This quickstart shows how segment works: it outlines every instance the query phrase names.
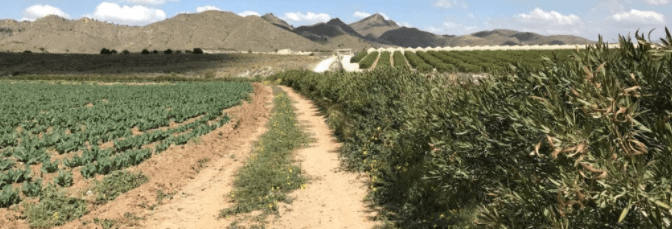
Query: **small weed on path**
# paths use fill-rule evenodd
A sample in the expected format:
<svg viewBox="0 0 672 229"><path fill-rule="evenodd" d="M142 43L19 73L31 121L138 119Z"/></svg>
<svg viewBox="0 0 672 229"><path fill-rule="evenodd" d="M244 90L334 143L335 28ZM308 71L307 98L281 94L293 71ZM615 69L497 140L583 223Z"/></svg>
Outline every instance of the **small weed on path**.
<svg viewBox="0 0 672 229"><path fill-rule="evenodd" d="M65 191L58 188L57 186L49 185L42 190L39 197L39 203L27 205L24 213L27 217L31 228L50 228L55 226L59 226L76 219L82 216L88 212L86 204L84 200L67 196Z"/></svg>
<svg viewBox="0 0 672 229"><path fill-rule="evenodd" d="M222 210L219 217L225 217L239 213L246 213L261 209L265 212L276 212L278 201L289 201L285 194L295 190L304 187L307 177L301 173L301 168L294 164L292 157L293 151L308 144L309 138L297 121L292 102L280 88L274 88L274 106L271 117L268 123L268 130L255 145L254 151L244 167L237 172L234 183L235 187L230 196L235 203L235 206Z"/></svg>

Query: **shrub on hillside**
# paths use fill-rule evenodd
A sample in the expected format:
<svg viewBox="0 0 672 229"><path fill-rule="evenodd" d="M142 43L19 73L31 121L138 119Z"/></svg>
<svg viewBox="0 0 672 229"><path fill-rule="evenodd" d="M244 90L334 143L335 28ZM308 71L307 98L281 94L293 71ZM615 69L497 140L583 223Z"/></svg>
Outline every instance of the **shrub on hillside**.
<svg viewBox="0 0 672 229"><path fill-rule="evenodd" d="M111 50L111 52L110 50L111 54L115 54L119 53L115 50Z"/></svg>
<svg viewBox="0 0 672 229"><path fill-rule="evenodd" d="M474 81L454 82L444 78L430 78L402 69L351 74L334 73L318 74L305 71L292 71L279 74L282 82L316 101L328 113L328 122L344 145L340 155L351 168L369 172L372 177L371 198L388 210L399 228L462 228L478 226L493 228L669 228L672 218L670 188L672 184L672 128L669 121L672 117L672 55L672 35L658 51L636 33L637 40L644 43L635 49L631 40L620 37L620 50L611 50L604 45L600 36L596 45L590 45L586 52L575 52L571 60L559 61L557 57L544 58L547 66L537 71L516 63L511 74Z"/></svg>
<svg viewBox="0 0 672 229"><path fill-rule="evenodd" d="M126 55L130 54L131 53L127 50L123 50L122 53Z"/></svg>
<svg viewBox="0 0 672 229"><path fill-rule="evenodd" d="M109 50L109 49L103 48L100 52L101 55L109 55L113 53Z"/></svg>
<svg viewBox="0 0 672 229"><path fill-rule="evenodd" d="M379 54L379 52L375 51L370 53L359 63L360 70L361 69L366 69L370 68L373 64L378 58Z"/></svg>
<svg viewBox="0 0 672 229"><path fill-rule="evenodd" d="M146 55L150 54L150 53L147 49L143 49L141 52L141 54Z"/></svg>
<svg viewBox="0 0 672 229"><path fill-rule="evenodd" d="M350 62L353 63L357 63L359 62L368 55L368 52L365 50L359 51L356 55L351 58Z"/></svg>
<svg viewBox="0 0 672 229"><path fill-rule="evenodd" d="M159 54L159 51L157 50L153 50L152 53L155 54Z"/></svg>
<svg viewBox="0 0 672 229"><path fill-rule="evenodd" d="M176 54L180 54L183 52L180 50L176 50L175 52Z"/></svg>
<svg viewBox="0 0 672 229"><path fill-rule="evenodd" d="M173 52L173 50L169 49L168 49L163 52L166 54L172 54Z"/></svg>
<svg viewBox="0 0 672 229"><path fill-rule="evenodd" d="M193 50L193 54L202 54L204 53L202 49L200 48L194 48Z"/></svg>
<svg viewBox="0 0 672 229"><path fill-rule="evenodd" d="M22 53L27 54L31 54L32 52L33 51L26 50Z"/></svg>

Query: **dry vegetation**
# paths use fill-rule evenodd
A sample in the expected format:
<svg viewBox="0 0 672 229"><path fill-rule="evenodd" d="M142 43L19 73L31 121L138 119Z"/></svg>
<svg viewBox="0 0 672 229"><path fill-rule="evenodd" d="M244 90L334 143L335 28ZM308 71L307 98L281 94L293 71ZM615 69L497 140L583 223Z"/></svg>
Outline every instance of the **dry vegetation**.
<svg viewBox="0 0 672 229"><path fill-rule="evenodd" d="M257 75L268 76L285 70L309 68L319 58L307 56L290 56L251 54L210 54L204 55L182 54L155 54L145 55L137 54L121 55L63 54L46 54L0 53L0 77L28 74L45 74L68 75L115 74L151 76L153 74L163 75L167 74L194 77L206 77L210 78L227 77L253 77Z"/></svg>

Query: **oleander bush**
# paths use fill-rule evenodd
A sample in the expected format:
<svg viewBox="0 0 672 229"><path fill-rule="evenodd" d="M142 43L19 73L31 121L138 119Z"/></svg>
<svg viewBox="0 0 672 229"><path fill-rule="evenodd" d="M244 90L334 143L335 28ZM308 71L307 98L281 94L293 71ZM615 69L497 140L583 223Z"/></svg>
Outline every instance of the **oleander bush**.
<svg viewBox="0 0 672 229"><path fill-rule="evenodd" d="M401 228L462 228L478 226L489 228L669 228L672 217L671 205L672 149L672 37L666 28L667 37L661 45L653 44L637 32L635 36L642 45L635 48L630 38L620 37L620 50L609 50L599 37L598 43L581 52L577 49L568 60L544 56L544 68L535 69L517 63L510 66L510 74L498 74L486 79L458 81L437 77L427 77L404 68L386 68L358 74L338 72L319 74L306 71L291 71L276 75L282 82L314 100L327 113L329 125L344 144L341 153L346 165L355 170L367 172L371 178L370 198L383 208L383 216ZM413 65L413 55L406 55Z"/></svg>

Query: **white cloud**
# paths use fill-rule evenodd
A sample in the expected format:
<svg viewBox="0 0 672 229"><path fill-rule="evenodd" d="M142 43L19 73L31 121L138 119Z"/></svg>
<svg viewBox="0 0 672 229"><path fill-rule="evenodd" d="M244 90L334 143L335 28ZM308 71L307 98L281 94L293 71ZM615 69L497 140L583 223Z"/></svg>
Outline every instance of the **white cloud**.
<svg viewBox="0 0 672 229"><path fill-rule="evenodd" d="M121 6L115 3L104 2L99 4L93 14L85 15L84 16L107 22L131 25L143 25L159 21L166 19L166 15L164 11L159 9L151 8L139 5L131 6L126 6L128 5Z"/></svg>
<svg viewBox="0 0 672 229"><path fill-rule="evenodd" d="M71 18L68 14L64 12L60 9L49 5L34 5L30 7L29 7L23 11L23 17L21 20L33 21L39 18L44 17L50 15L56 15L65 18Z"/></svg>
<svg viewBox="0 0 672 229"><path fill-rule="evenodd" d="M457 0L437 0L437 1L432 2L433 6L441 8L450 8L454 6L460 6L467 9L468 5L466 2L459 1Z"/></svg>
<svg viewBox="0 0 672 229"><path fill-rule="evenodd" d="M252 15L259 16L261 16L258 12L252 11L245 11L237 14L240 16L245 17Z"/></svg>
<svg viewBox="0 0 672 229"><path fill-rule="evenodd" d="M288 13L284 13L284 15L282 19L296 23L298 22L301 23L313 23L326 22L330 20L331 18L328 14L322 13L318 13L308 12L304 14L300 12L286 12Z"/></svg>
<svg viewBox="0 0 672 229"><path fill-rule="evenodd" d="M529 22L543 24L568 25L572 25L582 22L578 16L572 14L568 15L564 15L559 13L555 11L551 11L547 12L537 7L528 14L519 14L514 17L522 22Z"/></svg>
<svg viewBox="0 0 672 229"><path fill-rule="evenodd" d="M646 3L652 5L664 5L668 4L672 1L668 0L645 0Z"/></svg>
<svg viewBox="0 0 672 229"><path fill-rule="evenodd" d="M122 1L125 2L133 4L148 5L161 5L167 3L165 2L174 1L180 1L178 0L126 0Z"/></svg>
<svg viewBox="0 0 672 229"><path fill-rule="evenodd" d="M196 11L198 12L196 13L200 13L206 11L213 10L220 11L222 10L217 7L208 5L208 6L197 7Z"/></svg>
<svg viewBox="0 0 672 229"><path fill-rule="evenodd" d="M379 13L381 12L377 13L379 14L386 20L390 20L390 17L383 13Z"/></svg>
<svg viewBox="0 0 672 229"><path fill-rule="evenodd" d="M610 18L611 19L618 22L638 23L645 24L660 24L665 22L664 15L661 14L654 11L641 11L633 9L628 12L624 12L612 15Z"/></svg>
<svg viewBox="0 0 672 229"><path fill-rule="evenodd" d="M410 28L413 27L410 23L406 22L400 22L399 25L401 26Z"/></svg>
<svg viewBox="0 0 672 229"><path fill-rule="evenodd" d="M358 11L356 11L352 16L359 19L365 18L371 16L372 14L364 12Z"/></svg>

